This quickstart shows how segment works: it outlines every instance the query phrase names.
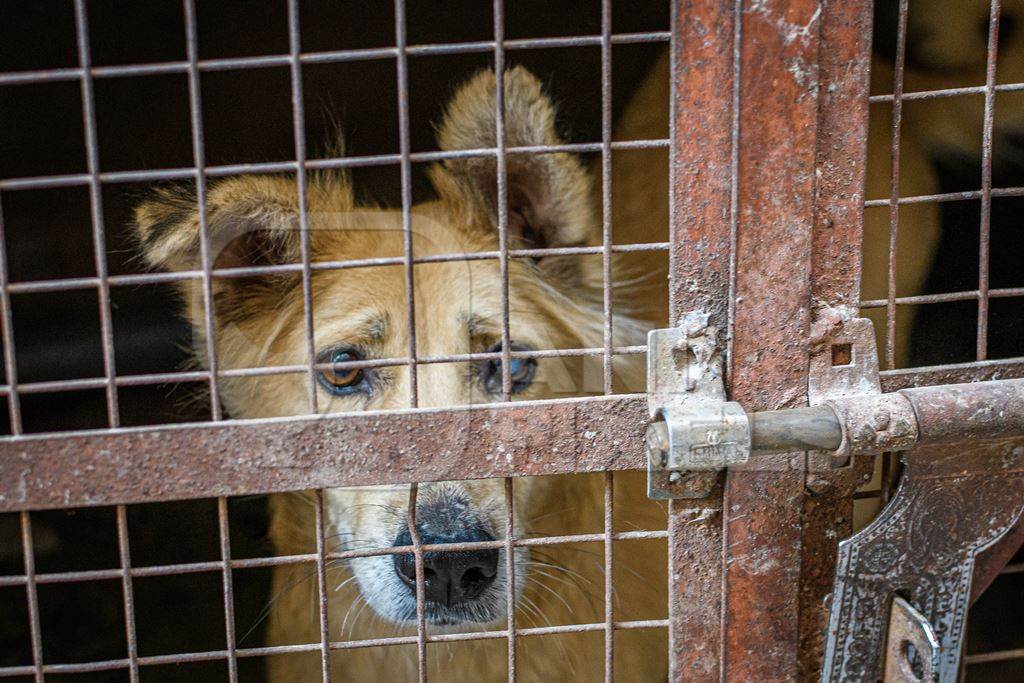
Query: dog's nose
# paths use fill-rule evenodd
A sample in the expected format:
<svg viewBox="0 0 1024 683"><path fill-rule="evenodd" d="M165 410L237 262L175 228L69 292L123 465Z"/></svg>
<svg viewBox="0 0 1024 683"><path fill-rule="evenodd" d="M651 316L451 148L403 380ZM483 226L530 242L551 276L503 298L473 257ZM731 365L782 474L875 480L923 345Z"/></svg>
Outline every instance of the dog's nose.
<svg viewBox="0 0 1024 683"><path fill-rule="evenodd" d="M494 582L497 572L499 554L497 549L444 552L429 552L424 555L424 587L426 600L449 607L476 599ZM412 553L394 555L394 565L397 574L404 584L415 594L415 559ZM421 543L426 544L461 542L474 542L494 540L493 536L481 530L461 534L456 538L441 538L421 533ZM396 546L411 545L411 538L407 530L398 535L395 541Z"/></svg>

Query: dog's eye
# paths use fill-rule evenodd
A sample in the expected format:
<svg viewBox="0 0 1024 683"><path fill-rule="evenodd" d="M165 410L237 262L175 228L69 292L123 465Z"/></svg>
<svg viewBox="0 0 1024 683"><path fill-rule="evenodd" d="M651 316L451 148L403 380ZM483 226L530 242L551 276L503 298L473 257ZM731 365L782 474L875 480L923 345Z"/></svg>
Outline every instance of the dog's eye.
<svg viewBox="0 0 1024 683"><path fill-rule="evenodd" d="M367 371L361 368L323 368L318 373L318 381L327 391L335 395L348 395L358 392L368 393L369 387ZM322 352L318 359L318 363L341 363L362 360L362 356L355 350L350 348L333 348Z"/></svg>
<svg viewBox="0 0 1024 683"><path fill-rule="evenodd" d="M536 368L536 360L532 358L510 358L509 372L511 384L511 393L516 394L526 389L532 382ZM500 359L481 362L480 367L480 377L484 387L489 394L500 394L502 389L502 364ZM510 346L510 351L528 351L533 350L528 346L512 342ZM499 343L488 349L488 353L496 353L501 351L502 345Z"/></svg>

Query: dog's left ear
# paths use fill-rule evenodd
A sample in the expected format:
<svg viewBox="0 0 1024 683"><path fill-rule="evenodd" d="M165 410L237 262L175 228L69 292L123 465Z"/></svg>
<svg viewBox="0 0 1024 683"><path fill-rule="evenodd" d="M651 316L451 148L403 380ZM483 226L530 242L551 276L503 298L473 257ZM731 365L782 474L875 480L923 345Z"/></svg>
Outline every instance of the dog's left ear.
<svg viewBox="0 0 1024 683"><path fill-rule="evenodd" d="M507 233L512 247L556 247L582 245L595 238L598 228L590 178L577 157L567 153L515 153L506 155ZM564 145L555 128L555 108L535 76L522 67L515 67L504 74L505 124L505 148ZM496 147L495 77L492 70L477 75L461 87L449 104L438 133L440 150L447 151ZM492 227L497 226L497 161L493 156L448 159L431 169L431 180L442 198L456 202L474 215L485 217Z"/></svg>

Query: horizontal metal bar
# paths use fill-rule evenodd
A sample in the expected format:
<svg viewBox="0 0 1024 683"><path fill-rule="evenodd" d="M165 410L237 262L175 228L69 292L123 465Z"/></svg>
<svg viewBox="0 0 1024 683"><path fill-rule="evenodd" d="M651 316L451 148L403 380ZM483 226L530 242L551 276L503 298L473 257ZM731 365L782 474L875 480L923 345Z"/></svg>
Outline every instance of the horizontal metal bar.
<svg viewBox="0 0 1024 683"><path fill-rule="evenodd" d="M833 451L843 447L846 455L866 455L928 445L985 440L1024 435L1024 379L1006 379L983 382L908 388L889 394L857 395L833 399L826 405L809 408L757 412L751 414L751 452L781 452L818 449ZM884 425L872 423L881 415L885 417ZM899 419L906 423L898 431L894 425ZM870 438L860 437L867 428Z"/></svg>
<svg viewBox="0 0 1024 683"><path fill-rule="evenodd" d="M1024 378L1024 358L1005 359L969 362L965 363L882 371L879 375L883 392L892 392L905 388L986 381L1000 379Z"/></svg>
<svg viewBox="0 0 1024 683"><path fill-rule="evenodd" d="M1020 659L1024 659L1024 648L1018 648L984 653L969 654L965 656L965 661L967 665L987 663Z"/></svg>
<svg viewBox="0 0 1024 683"><path fill-rule="evenodd" d="M97 174L99 181L106 184L152 182L195 178L200 171L197 167L180 167L176 168L106 172ZM0 191L55 188L88 185L93 179L88 173L0 179ZM361 167L395 165L402 163L402 154L382 154L305 160L302 165L306 170L320 170ZM294 161L270 162L205 166L201 171L211 178L249 174L276 174L297 172L300 163ZM410 153L407 158L414 163L425 163L452 159L494 157L500 152L497 148L460 149ZM594 153L602 151L602 143L568 143L557 145L545 145L509 147L503 151L508 155L525 154L529 155L559 153ZM668 139L619 140L610 143L613 151L668 148Z"/></svg>
<svg viewBox="0 0 1024 683"><path fill-rule="evenodd" d="M203 562L135 567L130 567L127 574L133 578L141 578L223 571L224 564L220 560ZM34 579L35 584L61 584L122 579L125 573L121 568L35 574ZM278 566L315 563L319 559L316 553L239 559L232 559L227 565L233 570L274 567ZM511 542L512 547L540 547L606 541L605 533L593 533L516 539ZM325 560L343 560L358 557L382 556L411 553L415 550L412 545L324 553ZM421 544L422 552L461 552L473 550L505 548L505 540L492 541L440 544ZM667 531L663 530L616 532L610 535L613 541L646 540L667 538ZM0 587L20 586L27 584L28 578L23 575L0 576Z"/></svg>
<svg viewBox="0 0 1024 683"><path fill-rule="evenodd" d="M13 390L19 394L35 394L87 390L104 388L107 384L107 378L94 377L63 380L51 380L16 384ZM139 386L183 382L201 382L210 380L209 371L182 371L174 372L116 376L114 380L115 386ZM232 368L216 371L217 378L268 376L309 372L309 365L262 366L249 368ZM314 363L313 368L319 370L342 370L405 366L410 363L410 359L403 357L369 359L331 363ZM508 352L511 358L589 357L602 355L606 350L598 346L589 348L532 350L517 350ZM476 362L503 359L503 352L488 352L417 357L416 362L422 364ZM613 355L633 355L646 353L646 345L612 347ZM12 391L9 385L0 385L0 395L9 395Z"/></svg>
<svg viewBox="0 0 1024 683"><path fill-rule="evenodd" d="M323 415L70 433L59 438L32 436L10 437L0 441L0 511L161 501L318 488L631 469L644 467L643 437L647 421L646 398L637 394L441 409L422 409L329 416Z"/></svg>
<svg viewBox="0 0 1024 683"><path fill-rule="evenodd" d="M943 303L978 299L980 295L979 290L968 290L970 291L900 297L895 298L896 305L905 305ZM987 293L988 298L1001 298L1024 297L1024 287L1011 288L990 289ZM887 299L864 300L860 304L861 309L877 308L887 306Z"/></svg>
<svg viewBox="0 0 1024 683"><path fill-rule="evenodd" d="M980 199L983 194L982 190L973 190L923 195L916 195L898 198L897 205L925 203L937 203ZM1024 196L1024 187L1017 186L991 189L991 197L1013 197ZM889 207L892 199L869 199L864 202L864 208L879 207Z"/></svg>
<svg viewBox="0 0 1024 683"><path fill-rule="evenodd" d="M100 279L93 277L13 282L5 286L9 293L18 294L89 289L99 287ZM107 277L107 283L112 286L133 286L202 279L203 270L127 274ZM210 272L212 277L235 278L301 272L303 264L276 264L256 267L212 268ZM310 266L312 271L327 271L354 268L402 265L405 260L401 257L382 257L380 258L311 262ZM574 247L519 249L508 250L508 256L514 258L536 258L552 256L600 255L604 248L598 247ZM495 251L430 255L414 258L413 264L421 264L499 259L500 252ZM629 253L653 251L667 251L670 246L667 242L612 245L611 253Z"/></svg>
<svg viewBox="0 0 1024 683"><path fill-rule="evenodd" d="M983 95L988 91L988 87L984 85L966 87L938 89L925 91L905 92L900 94L901 101L924 100L967 95ZM1008 92L1024 90L1024 83L995 84L992 90L996 92ZM894 101L894 94L873 95L869 97L869 103L890 103Z"/></svg>
<svg viewBox="0 0 1024 683"><path fill-rule="evenodd" d="M137 657L138 666L152 666L222 660L230 657L227 650ZM83 673L121 669L129 667L129 659L118 659L98 662L42 665L43 674L60 674ZM515 636L524 637L602 631L608 627L605 622L514 629ZM302 644L235 649L235 657L259 657L320 651L321 643ZM346 641L331 641L328 648L335 650L417 644L417 636L406 636ZM509 638L508 630L464 633L429 634L425 636L427 643L437 643ZM614 630L629 630L667 628L668 620L632 620L612 622ZM0 677L32 675L36 670L31 666L16 666L12 667L0 667Z"/></svg>
<svg viewBox="0 0 1024 683"><path fill-rule="evenodd" d="M188 72L190 65L188 61L163 62L90 67L87 71L92 78L114 78ZM336 63L396 58L400 54L397 46L346 50L299 53L299 63L308 64ZM210 72L261 68L288 67L292 61L292 55L281 54L199 60L196 64L200 72ZM59 68L55 69L17 71L0 73L0 86L80 80L85 72L80 68ZM574 47L599 46L603 40L601 35L571 36L504 40L501 47L510 50L543 49ZM495 41L475 41L471 42L414 45L405 47L404 53L411 56L425 56L492 52L495 48ZM669 41L670 32L637 32L611 35L612 44L631 44Z"/></svg>

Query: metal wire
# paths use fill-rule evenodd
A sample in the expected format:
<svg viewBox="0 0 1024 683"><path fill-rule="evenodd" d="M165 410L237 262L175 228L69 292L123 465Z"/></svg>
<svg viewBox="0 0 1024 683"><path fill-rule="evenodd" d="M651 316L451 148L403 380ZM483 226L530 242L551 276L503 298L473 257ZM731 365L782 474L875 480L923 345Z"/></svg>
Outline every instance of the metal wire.
<svg viewBox="0 0 1024 683"><path fill-rule="evenodd" d="M4 379L10 390L7 393L8 410L12 435L16 436L22 434L22 425L19 395L17 389L17 373L11 305L10 296L8 289L8 264L2 202L0 202L0 341L3 347Z"/></svg>
<svg viewBox="0 0 1024 683"><path fill-rule="evenodd" d="M77 51L81 72L81 91L83 123L85 138L95 268L96 272L102 346L108 425L112 428L118 427L120 422L117 390L114 380L116 375L109 289L107 281L107 264L103 217L101 182L99 176L99 160L92 78L89 69L91 62L87 13L85 0L74 0Z"/></svg>
<svg viewBox="0 0 1024 683"><path fill-rule="evenodd" d="M223 650L138 657L139 667L224 660L229 654ZM126 658L85 663L42 665L42 674L63 674L95 672L127 668L129 663ZM513 634L516 638L603 631L606 627L604 622L527 628L517 628ZM417 643L417 636L334 641L329 643L330 650L341 650L413 645ZM236 657L243 658L314 652L321 650L321 643L304 643L302 644L247 648L241 648L236 651ZM445 643L510 638L507 630L426 635L425 643ZM667 628L668 620L660 619L623 621L614 623L615 630L659 629ZM0 668L0 678L18 676L32 675L35 670L33 666L14 666Z"/></svg>
<svg viewBox="0 0 1024 683"><path fill-rule="evenodd" d="M899 213L900 133L902 118L902 95L906 52L908 0L900 0L894 75L890 153L891 151L889 218L889 234L887 276L886 339L885 368L891 369L895 368L896 287L896 259Z"/></svg>
<svg viewBox="0 0 1024 683"><path fill-rule="evenodd" d="M983 124L980 233L979 239L978 310L976 352L976 360L982 361L987 358L989 295L991 199L993 154L992 156L995 95L994 89L996 73L1000 8L1000 0L991 0L987 45L985 102Z"/></svg>
<svg viewBox="0 0 1024 683"><path fill-rule="evenodd" d="M237 683L238 677L236 650L234 599L229 522L229 512L227 498L221 496L217 501L218 523L218 534L220 543L222 584L225 615L225 632L229 679L230 683Z"/></svg>
<svg viewBox="0 0 1024 683"><path fill-rule="evenodd" d="M322 679L325 683L329 683L330 679L329 624L328 593L326 577L325 523L324 496L323 490L317 490L315 505L316 561L317 592L319 609L320 651L321 657Z"/></svg>
<svg viewBox="0 0 1024 683"><path fill-rule="evenodd" d="M43 654L38 599L36 587L35 562L30 512L24 511L20 514L24 573L24 582L28 607L29 623L33 665L26 673L34 675L37 683L41 683L43 679Z"/></svg>
<svg viewBox="0 0 1024 683"><path fill-rule="evenodd" d="M169 62L76 68L65 68L0 72L0 86L78 80L86 73L95 79L137 76L188 72L189 62L175 61ZM300 53L300 61L304 64L323 64L395 58L401 50L397 47L392 47ZM200 72L211 72L289 66L292 55L267 55L200 60L198 65ZM598 35L572 36L504 40L502 47L507 50L525 50L593 46L602 44L602 36ZM403 51L410 56L491 53L496 45L493 41L408 45ZM612 44L633 44L667 42L670 38L670 32L638 32L612 35Z"/></svg>
<svg viewBox="0 0 1024 683"><path fill-rule="evenodd" d="M601 46L601 196L602 238L603 326L605 352L603 358L603 390L605 394L612 394L613 338L613 305L611 292L612 274L612 164L611 149L612 127L612 49L611 42L612 16L610 0L602 0L601 12L602 41Z"/></svg>
<svg viewBox="0 0 1024 683"><path fill-rule="evenodd" d="M198 61L197 24L194 0L183 0L183 9L185 20L186 49L189 67L188 76L189 105L193 160L196 168L195 177L199 237L204 339L206 354L211 419L216 421L222 418L217 377L218 364L211 278L212 265L209 250L209 236L206 200L207 196L207 181L205 171L205 148Z"/></svg>
<svg viewBox="0 0 1024 683"><path fill-rule="evenodd" d="M129 677L132 683L137 683L139 678L138 651L136 635L136 626L132 579L130 571L131 564L126 509L124 505L118 505L116 509L116 520L119 556L121 565L121 577L127 646Z"/></svg>

